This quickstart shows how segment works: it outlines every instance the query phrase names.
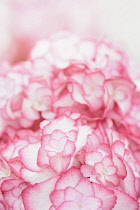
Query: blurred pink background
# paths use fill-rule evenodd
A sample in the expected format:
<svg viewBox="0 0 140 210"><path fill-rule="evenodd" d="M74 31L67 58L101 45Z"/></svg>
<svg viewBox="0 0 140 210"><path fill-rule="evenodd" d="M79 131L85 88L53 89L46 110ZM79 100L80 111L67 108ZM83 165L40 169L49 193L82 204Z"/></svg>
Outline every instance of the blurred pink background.
<svg viewBox="0 0 140 210"><path fill-rule="evenodd" d="M27 0L29 1L21 0L2 0L0 3L0 58L3 59L8 60L12 63L27 59L30 50L37 40L46 38L53 32L64 29L78 34L82 37L92 37L100 40L101 39L105 38L118 43L123 46L134 59L138 66L140 67L140 43L139 39L140 35L140 22L139 24L140 16L140 0L104 0L106 1L100 0Z"/></svg>

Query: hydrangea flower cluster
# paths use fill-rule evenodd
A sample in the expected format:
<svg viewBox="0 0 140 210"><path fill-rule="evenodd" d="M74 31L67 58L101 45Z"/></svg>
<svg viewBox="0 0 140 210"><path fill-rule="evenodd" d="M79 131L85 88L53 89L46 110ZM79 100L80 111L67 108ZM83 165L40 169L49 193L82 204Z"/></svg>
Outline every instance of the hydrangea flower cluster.
<svg viewBox="0 0 140 210"><path fill-rule="evenodd" d="M140 143L139 139L140 121L140 94L138 84L135 73L135 70L129 57L117 46L105 41L98 41L90 39L85 39L81 40L75 35L65 32L60 32L53 35L47 40L39 41L32 51L28 61L11 66L7 63L3 62L0 67L0 134L1 138L0 149L0 210L76 210L80 209L85 210L117 210L124 209L138 210L140 193Z"/></svg>

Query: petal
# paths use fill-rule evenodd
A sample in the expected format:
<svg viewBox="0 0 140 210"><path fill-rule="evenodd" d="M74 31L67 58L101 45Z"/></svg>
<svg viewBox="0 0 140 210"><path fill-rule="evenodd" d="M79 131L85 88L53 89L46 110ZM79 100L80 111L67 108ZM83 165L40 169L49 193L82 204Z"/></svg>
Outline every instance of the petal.
<svg viewBox="0 0 140 210"><path fill-rule="evenodd" d="M82 104L86 104L86 103L83 97L84 91L83 93L82 86L81 85L75 82L74 81L72 88L72 96L73 100Z"/></svg>
<svg viewBox="0 0 140 210"><path fill-rule="evenodd" d="M67 142L62 154L63 156L70 155L74 154L76 148L74 143L70 141L67 141Z"/></svg>
<svg viewBox="0 0 140 210"><path fill-rule="evenodd" d="M119 186L120 181L117 175L112 175L108 176L110 175L105 175L105 179L110 182L116 187Z"/></svg>
<svg viewBox="0 0 140 210"><path fill-rule="evenodd" d="M75 189L79 191L79 192L83 194L83 197L94 196L94 193L91 182L86 178L82 178L78 184L76 185Z"/></svg>
<svg viewBox="0 0 140 210"><path fill-rule="evenodd" d="M138 202L133 198L127 194L122 191L115 189L113 189L117 197L117 202L114 208L112 209L115 210L121 210L119 209L124 210L129 209L134 210L138 210Z"/></svg>
<svg viewBox="0 0 140 210"><path fill-rule="evenodd" d="M81 180L82 176L82 175L79 169L75 167L70 168L62 177L59 177L61 178L57 181L56 185L56 188L57 190L62 189L64 189L69 186L74 187L75 187L80 180Z"/></svg>
<svg viewBox="0 0 140 210"><path fill-rule="evenodd" d="M110 165L106 167L106 175L113 175L117 173L117 167L113 165Z"/></svg>
<svg viewBox="0 0 140 210"><path fill-rule="evenodd" d="M32 210L45 210L50 208L52 204L51 205L50 197L49 197L51 193L54 189L56 181L57 181L58 177L54 177L44 182L37 184L34 185L25 189L22 194L23 201L25 208L25 209Z"/></svg>
<svg viewBox="0 0 140 210"><path fill-rule="evenodd" d="M70 94L66 94L68 95L65 95L59 98L59 99L54 102L52 106L53 106L53 107L54 112L57 108L62 107L73 107L71 106L75 103L74 102L72 99Z"/></svg>
<svg viewBox="0 0 140 210"><path fill-rule="evenodd" d="M95 170L97 173L102 175L104 168L104 167L103 163L99 162L101 163L98 162L94 164L96 165L94 166Z"/></svg>
<svg viewBox="0 0 140 210"><path fill-rule="evenodd" d="M92 175L93 167L85 164L86 165L82 165L80 169L80 170L84 177L90 177Z"/></svg>
<svg viewBox="0 0 140 210"><path fill-rule="evenodd" d="M45 150L43 146L41 147L40 148L38 152L37 161L38 166L42 167L48 165L49 165L49 160L48 153L46 149Z"/></svg>
<svg viewBox="0 0 140 210"><path fill-rule="evenodd" d="M51 168L57 173L61 173L65 171L66 171L66 170L68 167L70 163L71 157L69 156L62 157L61 154L59 154L53 157L50 157L49 160Z"/></svg>
<svg viewBox="0 0 140 210"><path fill-rule="evenodd" d="M43 135L47 134L51 134L54 130L60 130L65 133L66 132L68 132L74 128L75 121L73 120L69 117L65 115L62 116L54 120L45 126L44 127L42 131Z"/></svg>
<svg viewBox="0 0 140 210"><path fill-rule="evenodd" d="M87 141L87 136L92 133L92 131L91 127L87 126L78 126L79 131L78 134L77 141L75 142L76 148L75 154L76 153L83 147L84 147Z"/></svg>
<svg viewBox="0 0 140 210"><path fill-rule="evenodd" d="M21 169L21 171L20 171L22 179L26 181L27 182L31 183L33 186L33 184L42 182L47 180L57 175L50 167L48 167L39 172L33 172L29 170L24 168L25 169Z"/></svg>
<svg viewBox="0 0 140 210"><path fill-rule="evenodd" d="M132 197L136 199L137 197L135 186L135 177L132 170L127 164L128 163L125 163L127 174L127 175L124 179L120 184L121 186L127 194L128 194Z"/></svg>
<svg viewBox="0 0 140 210"><path fill-rule="evenodd" d="M66 133L66 134L68 137L70 141L75 142L76 142L78 134L78 131L76 130L72 130Z"/></svg>
<svg viewBox="0 0 140 210"><path fill-rule="evenodd" d="M55 207L56 208L64 202L64 190L54 190L50 195L50 199L52 203Z"/></svg>
<svg viewBox="0 0 140 210"><path fill-rule="evenodd" d="M102 206L102 200L98 198L94 197L87 197L84 202L83 205L85 208L85 209L94 210L99 210Z"/></svg>
<svg viewBox="0 0 140 210"><path fill-rule="evenodd" d="M40 146L40 142L32 144L30 144L19 151L19 154L21 158L22 163L23 163L26 168L32 171L41 171L42 167L41 169L37 164L37 161L38 151L41 145Z"/></svg>
<svg viewBox="0 0 140 210"><path fill-rule="evenodd" d="M115 154L113 154L113 160L114 164L118 169L117 173L120 178L124 179L126 177L127 173L125 165L123 162L124 161L120 158L122 157L120 157Z"/></svg>
<svg viewBox="0 0 140 210"><path fill-rule="evenodd" d="M99 152L88 152L90 153L86 153L85 156L85 163L89 165L94 166L94 164L98 163L96 162L101 162L103 157L102 158L102 154Z"/></svg>
<svg viewBox="0 0 140 210"><path fill-rule="evenodd" d="M125 148L125 144L122 142L118 140L117 140L114 142L113 143L111 146L111 150L112 148L113 152L118 154L123 157Z"/></svg>
<svg viewBox="0 0 140 210"><path fill-rule="evenodd" d="M82 193L71 187L67 187L65 190L64 197L65 197L65 201L73 201L75 204L80 205L81 202L83 197Z"/></svg>
<svg viewBox="0 0 140 210"><path fill-rule="evenodd" d="M69 202L65 202L58 207L57 210L79 210L79 208L74 202L70 201Z"/></svg>
<svg viewBox="0 0 140 210"><path fill-rule="evenodd" d="M35 110L32 108L32 104L31 104L30 100L24 99L22 106L22 107L21 111L23 115L26 119L33 120L39 119L39 113Z"/></svg>
<svg viewBox="0 0 140 210"><path fill-rule="evenodd" d="M109 166L109 165L113 165L113 160L112 162L111 156L106 156L102 161L103 165L104 163L105 168Z"/></svg>
<svg viewBox="0 0 140 210"><path fill-rule="evenodd" d="M103 203L102 209L103 208L105 210L110 210L115 206L117 198L115 194L112 190L109 189L104 187L101 185L95 183L91 184L93 185L93 188L95 192L95 196L101 199Z"/></svg>

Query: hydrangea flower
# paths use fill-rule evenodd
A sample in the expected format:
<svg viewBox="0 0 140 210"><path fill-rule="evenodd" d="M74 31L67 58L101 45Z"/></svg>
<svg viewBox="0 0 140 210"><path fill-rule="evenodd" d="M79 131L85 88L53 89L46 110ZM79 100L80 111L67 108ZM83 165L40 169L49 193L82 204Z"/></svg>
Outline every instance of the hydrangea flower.
<svg viewBox="0 0 140 210"><path fill-rule="evenodd" d="M76 210L80 209L87 210L116 210L125 209L138 210L139 206L140 190L140 174L139 129L140 125L139 112L140 107L139 100L139 93L137 85L131 76L129 68L131 62L123 50L118 48L114 45L103 40L101 42L90 39L82 40L77 36L63 31L52 36L47 40L39 41L32 51L27 61L11 66L12 65L2 63L0 73L0 84L2 91L0 95L0 122L1 126L0 131L1 140L0 149L0 209L27 210L69 210L71 209Z"/></svg>

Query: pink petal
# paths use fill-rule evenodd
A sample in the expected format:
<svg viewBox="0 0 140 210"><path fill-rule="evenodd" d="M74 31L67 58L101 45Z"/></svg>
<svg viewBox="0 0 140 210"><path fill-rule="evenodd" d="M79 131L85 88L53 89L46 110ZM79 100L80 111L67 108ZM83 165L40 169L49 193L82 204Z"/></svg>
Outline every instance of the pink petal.
<svg viewBox="0 0 140 210"><path fill-rule="evenodd" d="M31 107L32 105L30 101L26 99L24 99L22 106L22 110L21 110L23 115L26 119L33 120L39 119L39 113L36 111Z"/></svg>
<svg viewBox="0 0 140 210"><path fill-rule="evenodd" d="M72 130L66 133L66 134L68 137L70 141L75 142L76 142L77 138L78 132L77 130Z"/></svg>
<svg viewBox="0 0 140 210"><path fill-rule="evenodd" d="M55 110L60 107L73 107L71 106L75 103L74 102L72 99L70 94L66 94L68 95L65 95L61 97L56 101L53 103L53 109L55 109Z"/></svg>
<svg viewBox="0 0 140 210"><path fill-rule="evenodd" d="M71 157L69 156L62 157L61 154L59 154L53 157L50 157L49 160L50 165L53 170L57 173L61 173L65 171L66 171L66 170L68 167L70 163Z"/></svg>
<svg viewBox="0 0 140 210"><path fill-rule="evenodd" d="M24 168L20 171L22 179L26 181L27 182L31 183L32 185L38 183L40 183L49 179L57 175L50 167L48 167L39 172L33 172L29 170Z"/></svg>
<svg viewBox="0 0 140 210"><path fill-rule="evenodd" d="M112 165L110 165L106 167L106 169L107 173L105 174L109 175L113 175L117 173L117 169L116 166Z"/></svg>
<svg viewBox="0 0 140 210"><path fill-rule="evenodd" d="M96 165L94 167L96 172L100 174L102 174L104 169L104 167L103 163L99 162L101 163L98 162L94 164Z"/></svg>
<svg viewBox="0 0 140 210"><path fill-rule="evenodd" d="M98 146L101 144L100 140L96 134L94 133L90 134L92 135L88 135L87 140L87 152L89 152L96 151Z"/></svg>
<svg viewBox="0 0 140 210"><path fill-rule="evenodd" d="M75 204L80 205L81 202L83 197L82 193L71 187L67 187L65 190L64 197L66 202L67 201L74 201L74 203L77 203Z"/></svg>
<svg viewBox="0 0 140 210"><path fill-rule="evenodd" d="M87 141L87 136L92 133L92 131L91 127L87 126L78 126L79 131L78 134L77 141L75 142L76 148L75 154L76 153L83 147L84 147Z"/></svg>
<svg viewBox="0 0 140 210"><path fill-rule="evenodd" d="M112 209L115 210L121 210L119 209L124 210L129 209L134 210L138 210L138 202L133 198L127 194L122 191L115 189L113 189L117 197L117 202L114 208Z"/></svg>
<svg viewBox="0 0 140 210"><path fill-rule="evenodd" d="M22 194L23 201L25 208L25 209L32 210L44 210L49 209L51 205L52 205L49 197L55 186L56 180L57 182L58 177L54 177L44 182L37 184L34 185L25 189Z"/></svg>
<svg viewBox="0 0 140 210"><path fill-rule="evenodd" d="M93 167L88 165L82 165L80 169L80 170L84 177L88 177L92 176Z"/></svg>
<svg viewBox="0 0 140 210"><path fill-rule="evenodd" d="M117 175L113 174L115 175L105 175L105 179L110 182L116 187L119 186L120 181Z"/></svg>
<svg viewBox="0 0 140 210"><path fill-rule="evenodd" d="M75 167L70 168L62 177L59 177L61 178L57 181L56 185L56 188L54 188L58 190L60 189L64 189L69 186L71 187L75 187L80 180L81 180L82 176L82 175L79 169Z"/></svg>
<svg viewBox="0 0 140 210"><path fill-rule="evenodd" d="M102 161L102 157L103 158L101 153L99 152L88 152L90 153L86 153L85 156L85 163L89 165L94 166L95 163L100 162Z"/></svg>
<svg viewBox="0 0 140 210"><path fill-rule="evenodd" d="M64 155L62 156L70 155L74 154L76 148L74 143L70 141L67 141L67 142L64 149L62 154Z"/></svg>
<svg viewBox="0 0 140 210"><path fill-rule="evenodd" d="M51 206L49 210L55 210L57 209L53 206Z"/></svg>
<svg viewBox="0 0 140 210"><path fill-rule="evenodd" d="M60 129L56 129L52 132L51 137L52 141L54 139L58 140L66 136L64 132L63 133Z"/></svg>
<svg viewBox="0 0 140 210"><path fill-rule="evenodd" d="M120 178L124 179L126 177L127 173L125 165L123 162L123 160L115 154L113 156L113 160L114 164L118 169L117 173Z"/></svg>
<svg viewBox="0 0 140 210"><path fill-rule="evenodd" d="M12 210L24 210L24 206L22 201L23 200L19 199L15 201L12 206Z"/></svg>
<svg viewBox="0 0 140 210"><path fill-rule="evenodd" d="M126 193L130 195L132 197L136 199L137 197L137 195L135 187L135 179L132 169L126 164L128 163L125 163L127 174L127 175L124 179L120 184Z"/></svg>
<svg viewBox="0 0 140 210"><path fill-rule="evenodd" d="M21 162L19 156L18 158L14 158L10 160L9 164L12 169L12 170L16 176L20 177L20 176Z"/></svg>
<svg viewBox="0 0 140 210"><path fill-rule="evenodd" d="M64 190L54 190L50 195L50 199L52 203L56 208L61 204L64 202Z"/></svg>
<svg viewBox="0 0 140 210"><path fill-rule="evenodd" d="M19 154L21 158L22 162L26 168L32 171L41 171L42 167L41 169L37 164L37 161L38 151L40 147L40 142L34 144L30 144L19 151Z"/></svg>
<svg viewBox="0 0 140 210"><path fill-rule="evenodd" d="M63 132L67 132L73 129L73 127L75 123L76 122L69 117L65 115L64 115L60 117L51 122L43 128L43 135L47 134L51 134L54 130L61 130Z"/></svg>
<svg viewBox="0 0 140 210"><path fill-rule="evenodd" d="M99 71L97 72L95 72L89 75L89 79L90 77L92 79L92 83L98 85L103 85L104 81L105 81L105 77L103 73ZM87 82L88 82L88 81L87 80Z"/></svg>
<svg viewBox="0 0 140 210"><path fill-rule="evenodd" d="M82 86L75 82L74 81L72 88L72 96L73 100L82 104L86 104L86 103L83 97L84 91L83 93Z"/></svg>
<svg viewBox="0 0 140 210"><path fill-rule="evenodd" d="M45 150L43 145L42 148L41 146L38 152L37 162L38 166L42 167L48 165L49 165L49 161L48 152L46 149Z"/></svg>
<svg viewBox="0 0 140 210"><path fill-rule="evenodd" d="M103 203L102 209L103 208L105 210L110 210L115 206L117 198L115 195L115 193L111 190L107 188L106 188L101 185L94 183L92 184L95 192L95 196L101 199Z"/></svg>
<svg viewBox="0 0 140 210"><path fill-rule="evenodd" d="M70 201L66 202L65 202L60 205L57 209L58 210L79 210L79 208L74 202Z"/></svg>
<svg viewBox="0 0 140 210"><path fill-rule="evenodd" d="M104 165L106 167L110 165L113 165L113 160L112 162L111 156L105 156L107 157L103 158L102 162Z"/></svg>
<svg viewBox="0 0 140 210"><path fill-rule="evenodd" d="M113 143L111 146L112 149L114 153L116 153L123 157L125 148L125 144L122 142L118 140L117 140L114 142Z"/></svg>
<svg viewBox="0 0 140 210"><path fill-rule="evenodd" d="M83 195L83 197L94 196L94 193L91 182L86 178L82 178L78 184L76 185L75 189L82 193Z"/></svg>
<svg viewBox="0 0 140 210"><path fill-rule="evenodd" d="M102 200L98 198L94 197L87 197L83 204L85 210L87 209L92 210L99 210L102 206Z"/></svg>

